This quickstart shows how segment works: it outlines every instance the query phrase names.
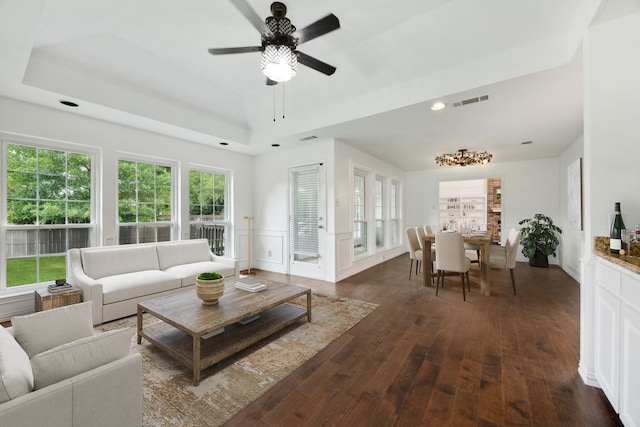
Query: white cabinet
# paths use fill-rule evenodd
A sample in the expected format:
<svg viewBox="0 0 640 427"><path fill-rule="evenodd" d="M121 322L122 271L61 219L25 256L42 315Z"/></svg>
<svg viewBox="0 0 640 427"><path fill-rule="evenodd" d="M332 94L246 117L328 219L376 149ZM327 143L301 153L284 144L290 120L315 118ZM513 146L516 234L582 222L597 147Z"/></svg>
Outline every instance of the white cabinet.
<svg viewBox="0 0 640 427"><path fill-rule="evenodd" d="M640 277L632 272L599 258L596 267L595 330L595 376L608 399L626 427L632 426L640 427L640 406L638 402L640 391Z"/></svg>
<svg viewBox="0 0 640 427"><path fill-rule="evenodd" d="M440 198L440 225L442 226L452 221L456 223L461 219L466 219L468 223L475 222L480 230L487 230L487 219L486 196L477 196L475 197L452 197Z"/></svg>

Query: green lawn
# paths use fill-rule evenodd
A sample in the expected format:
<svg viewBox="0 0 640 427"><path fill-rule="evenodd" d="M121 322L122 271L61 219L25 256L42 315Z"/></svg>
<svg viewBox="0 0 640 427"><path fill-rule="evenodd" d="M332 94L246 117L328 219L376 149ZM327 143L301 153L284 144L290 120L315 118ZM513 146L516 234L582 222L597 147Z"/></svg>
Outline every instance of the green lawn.
<svg viewBox="0 0 640 427"><path fill-rule="evenodd" d="M43 282L52 281L56 279L64 278L66 276L65 255L60 256L48 257L42 257L39 259L40 277L37 277L37 257L7 259L7 263L6 267L7 273L7 287Z"/></svg>

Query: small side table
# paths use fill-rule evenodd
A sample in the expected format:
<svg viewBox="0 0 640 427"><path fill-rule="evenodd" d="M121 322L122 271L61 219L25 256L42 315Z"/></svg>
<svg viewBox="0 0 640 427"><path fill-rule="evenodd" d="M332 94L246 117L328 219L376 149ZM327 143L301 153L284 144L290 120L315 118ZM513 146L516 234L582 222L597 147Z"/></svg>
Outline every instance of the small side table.
<svg viewBox="0 0 640 427"><path fill-rule="evenodd" d="M35 291L35 311L37 312L74 304L82 302L81 289L75 288L66 291L54 293L49 292L46 288Z"/></svg>

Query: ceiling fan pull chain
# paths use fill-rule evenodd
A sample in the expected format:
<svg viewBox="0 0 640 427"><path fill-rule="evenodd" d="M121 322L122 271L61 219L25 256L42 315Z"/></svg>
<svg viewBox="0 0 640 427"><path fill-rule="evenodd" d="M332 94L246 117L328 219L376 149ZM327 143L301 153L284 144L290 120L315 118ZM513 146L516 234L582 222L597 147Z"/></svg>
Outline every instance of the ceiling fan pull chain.
<svg viewBox="0 0 640 427"><path fill-rule="evenodd" d="M275 84L273 87L273 120L274 124L276 120L275 118L276 112L276 107L275 90Z"/></svg>
<svg viewBox="0 0 640 427"><path fill-rule="evenodd" d="M283 83L282 86L283 103L282 110L282 118L285 119L285 83Z"/></svg>

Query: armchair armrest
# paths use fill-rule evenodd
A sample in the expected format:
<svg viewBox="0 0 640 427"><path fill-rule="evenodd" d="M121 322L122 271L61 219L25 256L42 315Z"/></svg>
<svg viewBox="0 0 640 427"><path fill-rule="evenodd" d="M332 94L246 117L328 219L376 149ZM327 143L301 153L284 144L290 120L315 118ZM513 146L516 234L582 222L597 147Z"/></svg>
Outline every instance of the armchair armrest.
<svg viewBox="0 0 640 427"><path fill-rule="evenodd" d="M67 252L66 265L66 274L67 282L77 287L81 290L83 302L92 301L92 307L93 325L102 324L103 320L102 312L103 288L100 282L86 275L82 267L82 263L79 249L71 249Z"/></svg>
<svg viewBox="0 0 640 427"><path fill-rule="evenodd" d="M234 269L234 277L235 279L239 278L239 260L235 258L228 257L216 255L210 252L210 257L211 261L217 262L225 265Z"/></svg>

